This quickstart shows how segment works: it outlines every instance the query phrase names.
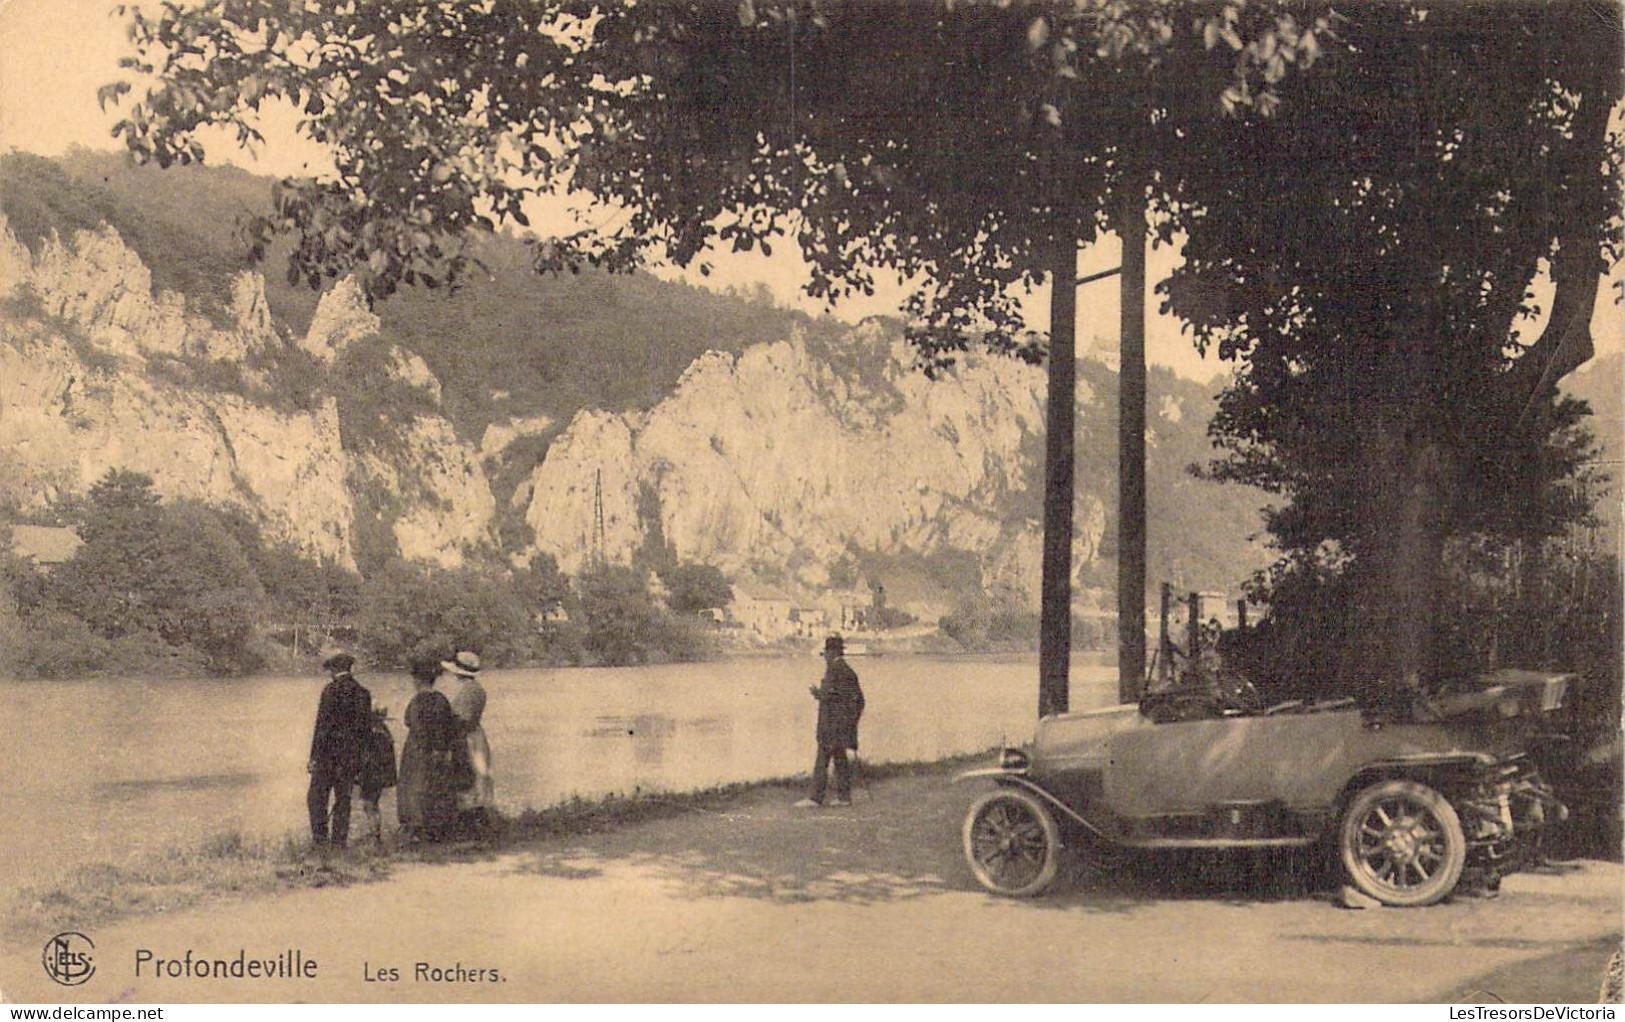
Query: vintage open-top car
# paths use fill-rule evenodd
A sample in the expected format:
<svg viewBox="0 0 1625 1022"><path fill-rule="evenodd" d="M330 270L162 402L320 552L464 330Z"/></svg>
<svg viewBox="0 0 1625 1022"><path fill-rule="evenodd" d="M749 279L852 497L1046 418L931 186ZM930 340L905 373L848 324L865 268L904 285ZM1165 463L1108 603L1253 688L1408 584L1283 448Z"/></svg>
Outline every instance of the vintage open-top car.
<svg viewBox="0 0 1625 1022"><path fill-rule="evenodd" d="M1322 703L1290 702L1271 707L1213 706L1201 713L1179 705L1177 693L1150 696L1139 704L1043 718L1031 748L1003 750L998 766L962 775L995 780L997 788L975 801L963 825L964 848L971 869L987 890L1010 896L1036 896L1056 878L1063 847L1094 843L1134 849L1289 847L1331 843L1352 886L1388 906L1425 906L1448 896L1469 868L1493 880L1528 857L1544 826L1566 814L1530 757L1531 740L1564 704L1573 676L1502 670L1468 691L1432 702L1425 722L1398 722L1366 713L1348 700Z"/></svg>

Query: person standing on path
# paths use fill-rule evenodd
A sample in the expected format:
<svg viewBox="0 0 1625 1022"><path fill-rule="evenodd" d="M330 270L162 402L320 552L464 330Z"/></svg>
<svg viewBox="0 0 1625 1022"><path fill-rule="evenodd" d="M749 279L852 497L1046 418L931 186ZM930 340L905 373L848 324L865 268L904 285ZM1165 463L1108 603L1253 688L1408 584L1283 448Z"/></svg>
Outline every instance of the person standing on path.
<svg viewBox="0 0 1625 1022"><path fill-rule="evenodd" d="M313 843L318 850L326 847L343 848L347 844L351 809L351 792L363 764L373 722L370 692L353 677L354 656L340 653L326 659L322 666L332 675L320 697L308 765L310 780L307 802Z"/></svg>
<svg viewBox="0 0 1625 1022"><path fill-rule="evenodd" d="M459 680L450 700L452 709L460 721L462 734L466 737L469 764L472 768L473 783L458 796L459 815L476 830L486 830L491 826L494 807L494 785L491 750L482 722L486 701L486 692L477 679L481 666L479 655L470 651L459 651L452 660L442 662L441 667Z"/></svg>
<svg viewBox="0 0 1625 1022"><path fill-rule="evenodd" d="M833 760L836 776L836 796L831 804L837 806L850 805L852 766L848 754L858 749L858 725L865 703L858 677L844 659L844 642L840 634L826 638L824 653L826 668L821 684L808 690L820 702L816 734L817 750L811 795L794 804L802 808L821 806L826 799L828 766Z"/></svg>
<svg viewBox="0 0 1625 1022"><path fill-rule="evenodd" d="M440 657L420 657L411 664L415 693L403 714L408 733L400 758L397 806L400 823L408 840L442 841L454 824L457 808L456 770L457 750L465 745L460 723L446 696L433 688L442 671Z"/></svg>
<svg viewBox="0 0 1625 1022"><path fill-rule="evenodd" d="M364 837L374 848L382 846L382 820L380 801L384 789L398 785L398 775L393 738L387 724L387 708L374 708L371 713L371 724L365 745L362 763L357 776L364 822Z"/></svg>

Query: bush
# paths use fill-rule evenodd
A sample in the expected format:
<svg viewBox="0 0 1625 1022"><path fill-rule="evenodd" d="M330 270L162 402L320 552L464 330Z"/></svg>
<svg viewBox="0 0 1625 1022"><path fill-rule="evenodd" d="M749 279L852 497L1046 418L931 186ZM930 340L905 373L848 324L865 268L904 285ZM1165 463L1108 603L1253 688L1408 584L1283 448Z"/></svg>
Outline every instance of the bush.
<svg viewBox="0 0 1625 1022"><path fill-rule="evenodd" d="M669 589L668 604L671 610L680 615L691 616L708 608L728 606L732 599L732 590L722 572L713 565L688 562L682 562L661 573L661 580Z"/></svg>
<svg viewBox="0 0 1625 1022"><path fill-rule="evenodd" d="M533 613L511 577L497 569L475 567L451 570L428 564L396 561L374 571L362 582L355 626L366 655L376 666L405 665L412 657L429 651L443 656L459 649L475 649L488 664L499 665L528 662L541 650Z"/></svg>
<svg viewBox="0 0 1625 1022"><path fill-rule="evenodd" d="M620 665L701 659L710 654L712 638L697 620L662 611L648 591L640 572L615 564L586 569L577 581L583 650L599 664Z"/></svg>
<svg viewBox="0 0 1625 1022"><path fill-rule="evenodd" d="M15 668L20 676L30 678L63 678L84 677L108 672L111 660L111 643L93 630L81 619L65 612L54 611L25 618L15 658Z"/></svg>
<svg viewBox="0 0 1625 1022"><path fill-rule="evenodd" d="M145 657L149 635L168 645L202 656L213 674L244 673L260 665L247 648L262 607L264 592L240 546L215 512L198 504L161 505L148 476L113 470L92 488L80 512L79 533L84 542L72 559L42 579L42 607L75 617L101 638L111 641L135 637L121 656Z"/></svg>
<svg viewBox="0 0 1625 1022"><path fill-rule="evenodd" d="M1039 615L1030 612L998 606L984 594L977 593L962 598L951 613L940 619L938 628L968 651L1015 650L1028 650L1037 648L1039 632ZM1073 625L1074 644L1089 634L1088 623L1074 618Z"/></svg>

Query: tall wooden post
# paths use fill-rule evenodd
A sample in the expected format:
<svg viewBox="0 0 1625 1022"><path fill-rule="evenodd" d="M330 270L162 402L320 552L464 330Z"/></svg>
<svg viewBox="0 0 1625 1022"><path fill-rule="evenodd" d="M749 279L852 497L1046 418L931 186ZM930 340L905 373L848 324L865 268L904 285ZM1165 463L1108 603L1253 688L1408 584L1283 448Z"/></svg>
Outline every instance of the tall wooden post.
<svg viewBox="0 0 1625 1022"><path fill-rule="evenodd" d="M1117 228L1122 240L1120 291L1119 496L1118 547L1119 700L1123 703L1138 702L1144 682L1146 658L1144 621L1146 570L1145 420L1146 386L1144 293L1145 289L1146 202L1138 176L1127 175L1129 182L1122 187Z"/></svg>
<svg viewBox="0 0 1625 1022"><path fill-rule="evenodd" d="M1170 631L1169 632L1172 596L1172 585L1164 580L1160 587L1159 642L1157 657L1159 668L1158 682L1165 685L1171 684L1174 679Z"/></svg>
<svg viewBox="0 0 1625 1022"><path fill-rule="evenodd" d="M1060 241L1051 254L1050 278L1052 284L1046 439L1040 647L1039 716L1066 712L1069 706L1069 670L1071 646L1071 584L1074 490L1076 264L1076 246Z"/></svg>
<svg viewBox="0 0 1625 1022"><path fill-rule="evenodd" d="M1194 664L1200 652L1202 633L1202 614L1200 593L1190 592L1187 599L1187 654L1188 662Z"/></svg>

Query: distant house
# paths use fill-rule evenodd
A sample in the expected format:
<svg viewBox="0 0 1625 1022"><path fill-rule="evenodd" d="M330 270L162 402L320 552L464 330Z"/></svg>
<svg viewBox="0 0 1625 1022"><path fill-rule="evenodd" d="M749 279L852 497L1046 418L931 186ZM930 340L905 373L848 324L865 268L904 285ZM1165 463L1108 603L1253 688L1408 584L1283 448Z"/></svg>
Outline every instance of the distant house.
<svg viewBox="0 0 1625 1022"><path fill-rule="evenodd" d="M819 602L829 627L843 633L867 630L873 605L872 593L858 589L826 592Z"/></svg>
<svg viewBox="0 0 1625 1022"><path fill-rule="evenodd" d="M715 626L722 626L727 619L727 610L722 607L707 607L696 612L696 616Z"/></svg>
<svg viewBox="0 0 1625 1022"><path fill-rule="evenodd" d="M777 589L753 583L738 583L731 587L733 598L729 608L735 620L746 629L766 639L778 639L797 634L798 622L794 613L796 608L791 598Z"/></svg>
<svg viewBox="0 0 1625 1022"><path fill-rule="evenodd" d="M540 612L535 615L537 623L563 623L571 620L570 616L563 603L557 603Z"/></svg>
<svg viewBox="0 0 1625 1022"><path fill-rule="evenodd" d="M792 606L790 613L790 619L794 627L794 634L800 637L810 637L821 636L830 630L830 617L825 609L814 606Z"/></svg>
<svg viewBox="0 0 1625 1022"><path fill-rule="evenodd" d="M13 525L10 531L10 545L12 553L19 557L30 560L41 569L48 570L72 559L84 542L72 528L28 525Z"/></svg>

